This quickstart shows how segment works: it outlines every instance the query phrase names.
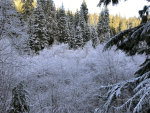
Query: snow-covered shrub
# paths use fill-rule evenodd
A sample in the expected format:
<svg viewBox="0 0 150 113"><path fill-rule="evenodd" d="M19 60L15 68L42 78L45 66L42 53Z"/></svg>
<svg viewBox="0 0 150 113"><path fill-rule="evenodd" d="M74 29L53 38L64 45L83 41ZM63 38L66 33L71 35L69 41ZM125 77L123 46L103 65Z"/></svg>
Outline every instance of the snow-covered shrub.
<svg viewBox="0 0 150 113"><path fill-rule="evenodd" d="M0 41L0 106L1 112L5 113L8 105L9 104L9 100L8 102L10 96L13 85L17 83L16 78L16 72L18 72L18 69L21 68L21 64L20 61L22 60L19 60L17 54L11 46L10 41L6 38L2 38Z"/></svg>
<svg viewBox="0 0 150 113"><path fill-rule="evenodd" d="M107 100L103 106L102 107L104 113L111 112L113 112L112 111L116 113L119 112L123 112L132 113L130 112L137 113L143 113L148 111L150 104L150 100L149 96L150 92L150 82L149 77L150 79L150 74L149 72L145 74L141 76L143 77L134 78L130 80L119 83L112 85L101 87L102 90L106 89L109 90L107 93L102 96L100 94L99 96L103 99L105 98Z"/></svg>
<svg viewBox="0 0 150 113"><path fill-rule="evenodd" d="M59 45L53 45L50 49L45 49L38 54L40 55L32 56L22 56L22 62L24 66L23 68L18 70L18 79L24 79L31 96L31 104L30 108L32 113L50 113L48 112L63 113L68 112L75 113L87 113L94 112L94 109L99 107L100 103L97 95L99 95L99 90L100 85L104 85L109 84L116 83L120 81L125 80L132 78L133 73L137 70L138 66L143 60L143 56L128 57L120 51L116 52L112 49L112 50L106 52L102 52L103 45L98 45L96 49L93 48L90 41L83 49L71 50L69 49L68 45L63 44Z"/></svg>
<svg viewBox="0 0 150 113"><path fill-rule="evenodd" d="M1 61L1 73L5 73L1 79L2 83L0 92L2 101L1 99L0 107L3 108L4 113L10 103L10 96L12 88L16 85L21 81L24 80L24 83L26 86L31 98L30 103L30 113L50 113L48 112L62 113L68 112L75 113L87 113L94 112L94 109L99 107L100 102L98 98L100 85L112 84L117 82L131 78L133 74L136 70L138 66L143 60L143 56L128 57L120 51L116 52L115 53L113 49L106 52L102 52L103 45L98 45L96 49L92 48L92 43L90 42L82 49L74 50L70 50L68 46L64 44L58 45L53 45L50 49L45 49L38 54L40 55L32 56L25 55L20 56L11 45L9 40L5 38L6 39L0 40L1 46L0 57Z"/></svg>

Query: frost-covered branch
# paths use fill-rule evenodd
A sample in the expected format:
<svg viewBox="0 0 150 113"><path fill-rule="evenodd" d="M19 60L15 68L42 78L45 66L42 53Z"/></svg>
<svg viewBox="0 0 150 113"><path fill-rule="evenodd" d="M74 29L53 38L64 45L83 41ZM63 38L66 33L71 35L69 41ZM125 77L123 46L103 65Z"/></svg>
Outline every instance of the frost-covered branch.
<svg viewBox="0 0 150 113"><path fill-rule="evenodd" d="M150 29L150 21L146 22L148 23L142 24L134 28L128 29L121 32L110 39L106 45L105 44L104 50L106 50L114 45L116 45L118 49L120 49L124 51L128 54L131 55L135 55L139 48L138 45L140 42L144 42L145 41L147 45L150 45L150 43L149 38L148 38L150 34L149 35ZM146 49L141 52L143 53L148 53L148 50Z"/></svg>
<svg viewBox="0 0 150 113"><path fill-rule="evenodd" d="M106 96L107 98L107 100L102 109L103 109L105 113L107 113L110 109L110 107L116 111L120 111L121 112L123 110L129 111L134 113L138 113L149 109L150 103L150 71L139 77L134 79L119 83L109 87L101 87L101 88L109 91L103 96ZM120 100L118 99L122 100L122 103L115 107L113 106L113 102L116 101ZM125 92L126 90L129 94L130 92L132 96L129 96L129 98L120 98L122 97L126 97L124 96L126 92Z"/></svg>

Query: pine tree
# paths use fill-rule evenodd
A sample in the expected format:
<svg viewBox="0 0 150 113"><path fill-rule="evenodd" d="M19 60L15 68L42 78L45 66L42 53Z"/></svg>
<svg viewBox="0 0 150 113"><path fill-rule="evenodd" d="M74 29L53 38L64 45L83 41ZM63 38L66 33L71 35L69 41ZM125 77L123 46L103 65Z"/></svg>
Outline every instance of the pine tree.
<svg viewBox="0 0 150 113"><path fill-rule="evenodd" d="M76 30L75 33L75 35L73 39L73 48L76 49L80 47L83 47L83 37L82 30L80 26L81 25L78 25L75 30Z"/></svg>
<svg viewBox="0 0 150 113"><path fill-rule="evenodd" d="M90 34L91 36L90 32L91 34L90 29L91 28L89 24L85 24L87 25L84 27L84 33L83 31L84 36L83 37L83 41L84 45L91 39Z"/></svg>
<svg viewBox="0 0 150 113"><path fill-rule="evenodd" d="M97 28L98 35L100 42L101 43L107 40L109 40L110 36L110 32L109 19L109 13L107 8L106 8L103 10L102 11L99 17L99 20Z"/></svg>
<svg viewBox="0 0 150 113"><path fill-rule="evenodd" d="M49 44L47 39L48 35L47 26L45 26L46 24L46 20L45 18L42 10L41 7L38 7L34 13L33 27L32 25L31 29L32 27L31 31L32 30L31 32L33 33L30 34L29 45L32 50L36 53L41 50L48 46L48 44Z"/></svg>
<svg viewBox="0 0 150 113"><path fill-rule="evenodd" d="M65 35L66 32L65 31L66 23L66 16L64 7L62 4L62 6L57 13L58 29L58 41L61 43L65 43L67 40L65 38L66 33Z"/></svg>
<svg viewBox="0 0 150 113"><path fill-rule="evenodd" d="M89 25L86 23L84 15L84 11L82 7L81 7L79 15L79 24L81 28L83 37L83 47L86 43L87 42L90 40L90 32Z"/></svg>
<svg viewBox="0 0 150 113"><path fill-rule="evenodd" d="M10 107L8 111L8 113L29 113L30 109L29 105L28 105L27 101L28 97L29 99L28 94L26 90L24 90L24 87L22 83L19 83L12 91L12 98Z"/></svg>
<svg viewBox="0 0 150 113"><path fill-rule="evenodd" d="M150 57L149 59L150 53L150 20L147 19L150 6L145 6L144 9L139 12L141 17L142 17L142 22L139 26L132 28L130 28L121 32L113 37L111 39L105 46L104 49L105 50L114 45L116 45L117 49L121 49L123 51L128 55L132 56L136 54L141 54L146 53L147 57L145 61L141 66L139 70L135 73L136 78L109 86L103 87L101 87L109 92L102 96L107 98L105 98L106 102L101 109L103 109L103 112L109 112L112 110L118 112L123 112L142 113L149 113L150 111L150 101L149 103L150 95ZM107 5L111 2L108 0L100 0L99 6L103 3ZM119 105L111 107L116 101ZM116 5L116 0L113 0L112 3ZM142 47L141 44L144 43Z"/></svg>
<svg viewBox="0 0 150 113"><path fill-rule="evenodd" d="M75 13L74 20L74 28L76 28L79 24L79 12L78 9Z"/></svg>
<svg viewBox="0 0 150 113"><path fill-rule="evenodd" d="M45 19L46 19L46 23L48 34L47 41L48 39L48 45L52 45L55 39L56 41L57 38L57 34L58 36L57 32L57 28L58 30L57 25L56 14L56 10L54 4L52 0L40 0L40 2L42 9L43 10Z"/></svg>
<svg viewBox="0 0 150 113"><path fill-rule="evenodd" d="M75 30L74 23L74 17L72 13L73 12L68 11L67 16L67 20L66 24L67 22L66 26L67 24L66 29L66 34L69 34L68 41L69 47L72 48L72 40L74 37Z"/></svg>
<svg viewBox="0 0 150 113"><path fill-rule="evenodd" d="M35 3L35 0L23 0L21 1L22 3L23 4L21 13L23 14L25 20L27 20L32 13L35 7L33 4L34 1Z"/></svg>
<svg viewBox="0 0 150 113"><path fill-rule="evenodd" d="M98 40L98 35L96 27L94 27L96 26L92 27L91 31L91 35L92 45L95 49L98 44L99 38Z"/></svg>
<svg viewBox="0 0 150 113"><path fill-rule="evenodd" d="M87 5L85 1L86 0L83 0L83 3L81 5L81 9L83 12L83 16L85 20L86 23L88 23L88 10Z"/></svg>
<svg viewBox="0 0 150 113"><path fill-rule="evenodd" d="M70 27L69 20L70 22L69 17L66 17L66 21L65 30L65 36L64 40L65 42L63 43L66 43L70 45L71 35L70 28L69 30Z"/></svg>
<svg viewBox="0 0 150 113"><path fill-rule="evenodd" d="M74 22L74 17L72 12L68 11L67 15L67 19L69 26L70 34L72 38L74 35L75 29L74 31L75 27Z"/></svg>

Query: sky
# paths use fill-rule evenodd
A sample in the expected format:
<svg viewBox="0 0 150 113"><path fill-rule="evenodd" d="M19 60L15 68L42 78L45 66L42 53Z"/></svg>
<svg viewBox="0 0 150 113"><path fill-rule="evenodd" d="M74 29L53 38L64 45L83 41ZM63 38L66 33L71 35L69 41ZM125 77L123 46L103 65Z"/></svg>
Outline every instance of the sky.
<svg viewBox="0 0 150 113"><path fill-rule="evenodd" d="M148 4L150 5L150 1L149 3L145 0L127 0L125 3L124 0L122 0L119 4L115 6L109 5L109 13L115 15L117 14L123 17L128 17L126 18L136 16L138 17L139 16L138 13L139 10L143 9L144 4L145 5L149 5ZM54 0L55 5L56 7L60 7L62 4L62 2L66 10L68 10L68 9L73 11L74 13L78 8L79 10L83 0ZM87 4L89 11L89 13L95 13L99 14L102 8L97 7L97 5L99 1L100 0L85 0Z"/></svg>

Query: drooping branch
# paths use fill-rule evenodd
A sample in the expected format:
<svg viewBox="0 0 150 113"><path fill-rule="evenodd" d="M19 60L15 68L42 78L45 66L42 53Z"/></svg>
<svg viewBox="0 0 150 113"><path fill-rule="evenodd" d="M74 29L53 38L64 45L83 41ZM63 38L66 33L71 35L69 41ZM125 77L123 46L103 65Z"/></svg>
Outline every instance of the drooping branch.
<svg viewBox="0 0 150 113"><path fill-rule="evenodd" d="M119 0L100 0L98 6L101 6L103 4L106 6L110 4L112 2L113 5L115 5L119 3L121 1ZM125 1L127 0L123 0Z"/></svg>
<svg viewBox="0 0 150 113"><path fill-rule="evenodd" d="M116 85L113 85L105 87L101 87L100 89L104 89L109 91L107 93L102 96L107 97L107 100L103 107L104 113L107 113L110 109L111 106L115 111L123 111L121 110L132 111L133 113L142 112L140 111L149 109L149 104L150 106L149 100L147 100L148 95L149 97L150 91L150 72L144 73L141 77L135 78L131 80L115 84ZM123 103L117 106L112 106L112 104L114 101L118 101L118 99L121 99L120 97L125 94L125 90L129 91L130 93L132 90L133 95L126 100L128 101L123 101L126 99L122 98Z"/></svg>
<svg viewBox="0 0 150 113"><path fill-rule="evenodd" d="M136 53L140 54L141 53L148 53L147 49L144 50L143 48L142 52L139 52L139 47L140 49L139 44L140 42L144 42L144 40L149 47L150 43L150 37L149 39L150 31L150 21L147 21L149 22L140 25L134 28L125 30L116 35L109 40L111 41L107 41L109 42L105 45L104 50L106 50L114 45L116 45L118 49L120 49L124 51L128 54L131 55L135 55Z"/></svg>

